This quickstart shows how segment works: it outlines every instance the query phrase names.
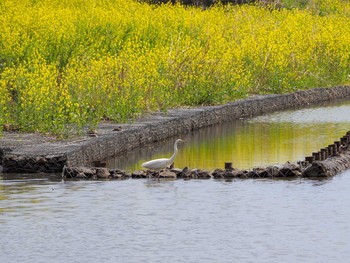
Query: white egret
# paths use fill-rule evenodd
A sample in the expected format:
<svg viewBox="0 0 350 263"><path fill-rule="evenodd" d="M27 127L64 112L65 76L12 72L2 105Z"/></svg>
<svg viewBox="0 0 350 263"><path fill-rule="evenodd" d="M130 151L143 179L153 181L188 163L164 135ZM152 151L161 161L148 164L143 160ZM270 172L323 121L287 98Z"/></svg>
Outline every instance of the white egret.
<svg viewBox="0 0 350 263"><path fill-rule="evenodd" d="M144 162L141 166L148 169L153 170L160 170L165 169L165 168L173 163L178 151L177 147L178 143L183 142L184 142L183 140L179 139L177 139L174 144L174 151L173 155L169 158L163 158L147 161L149 162Z"/></svg>

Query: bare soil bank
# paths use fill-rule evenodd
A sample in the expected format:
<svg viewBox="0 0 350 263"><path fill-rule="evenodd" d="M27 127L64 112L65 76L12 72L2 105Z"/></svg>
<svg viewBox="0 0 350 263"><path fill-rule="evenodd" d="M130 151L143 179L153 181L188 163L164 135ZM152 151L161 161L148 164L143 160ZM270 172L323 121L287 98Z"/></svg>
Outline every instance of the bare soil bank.
<svg viewBox="0 0 350 263"><path fill-rule="evenodd" d="M86 166L126 152L139 146L162 140L189 131L239 118L244 118L287 109L307 106L343 98L350 98L350 86L341 86L330 88L320 88L297 92L289 94L256 96L224 105L185 109L174 109L164 113L156 112L143 117L130 124L101 123L97 131L97 137L85 136L64 141L38 134L9 133L5 132L0 141L0 164L3 168L3 172L43 172L47 173L62 172L63 166Z"/></svg>

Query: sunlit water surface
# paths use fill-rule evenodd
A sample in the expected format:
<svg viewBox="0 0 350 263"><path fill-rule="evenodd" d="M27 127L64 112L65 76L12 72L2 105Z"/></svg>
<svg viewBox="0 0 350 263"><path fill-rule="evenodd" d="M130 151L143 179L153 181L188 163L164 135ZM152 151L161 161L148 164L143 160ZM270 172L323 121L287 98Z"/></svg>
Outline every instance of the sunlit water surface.
<svg viewBox="0 0 350 263"><path fill-rule="evenodd" d="M123 181L69 181L56 177L34 179L29 175L0 175L0 263L25 262L29 263L50 262L228 262L348 262L350 254L350 172L347 171L330 179L322 181L300 179L288 180L188 180L170 180L130 179ZM224 161L232 161L235 167L242 168L301 159L307 154L334 141L350 129L350 103L343 102L333 106L291 111L237 121L188 134L182 135L186 142L180 149L176 162L177 167L189 166L209 169L222 166ZM122 158L110 160L108 165L112 167L134 169L144 160L158 156L171 155L173 139L137 150Z"/></svg>

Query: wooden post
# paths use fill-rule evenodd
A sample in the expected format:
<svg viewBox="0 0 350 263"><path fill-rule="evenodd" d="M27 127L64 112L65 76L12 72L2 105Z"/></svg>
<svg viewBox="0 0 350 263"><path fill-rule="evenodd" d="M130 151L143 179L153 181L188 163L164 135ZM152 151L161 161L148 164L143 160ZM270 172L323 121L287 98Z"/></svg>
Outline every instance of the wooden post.
<svg viewBox="0 0 350 263"><path fill-rule="evenodd" d="M305 161L310 164L314 162L315 161L315 157L313 156L307 156L306 158L305 156Z"/></svg>
<svg viewBox="0 0 350 263"><path fill-rule="evenodd" d="M339 148L341 144L340 141L336 141L334 142L335 148L335 153L338 153L339 152Z"/></svg>
<svg viewBox="0 0 350 263"><path fill-rule="evenodd" d="M315 159L315 161L319 161L320 160L320 156L319 152L313 152L312 155Z"/></svg>
<svg viewBox="0 0 350 263"><path fill-rule="evenodd" d="M225 162L225 167L224 165L225 169L226 170L233 170L232 162Z"/></svg>
<svg viewBox="0 0 350 263"><path fill-rule="evenodd" d="M328 149L326 148L322 148L321 150L322 160L324 160L328 158Z"/></svg>
<svg viewBox="0 0 350 263"><path fill-rule="evenodd" d="M334 145L328 145L328 156L332 156L334 153L334 147L335 149Z"/></svg>
<svg viewBox="0 0 350 263"><path fill-rule="evenodd" d="M348 137L346 136L344 136L342 137L340 142L342 143L340 144L346 144L348 141Z"/></svg>
<svg viewBox="0 0 350 263"><path fill-rule="evenodd" d="M323 151L321 151L319 152L320 156L320 160L322 161L325 160L325 156Z"/></svg>

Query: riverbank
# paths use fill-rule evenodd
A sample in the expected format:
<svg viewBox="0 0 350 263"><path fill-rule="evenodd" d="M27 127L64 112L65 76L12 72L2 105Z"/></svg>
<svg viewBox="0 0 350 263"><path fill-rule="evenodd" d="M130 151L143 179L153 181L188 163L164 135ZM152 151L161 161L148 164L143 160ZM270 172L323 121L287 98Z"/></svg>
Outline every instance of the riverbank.
<svg viewBox="0 0 350 263"><path fill-rule="evenodd" d="M331 88L321 88L295 92L290 94L257 96L220 106L216 106L182 109L175 109L165 112L158 112L146 115L130 124L121 124L106 122L101 122L96 132L96 138L88 135L67 140L60 140L38 134L8 133L6 131L0 141L0 160L4 172L14 173L25 172L42 172L47 173L62 172L63 166L89 166L114 156L120 155L130 150L153 142L162 140L179 134L239 118L245 118L297 107L302 107L343 98L350 98L350 86L340 86Z"/></svg>

